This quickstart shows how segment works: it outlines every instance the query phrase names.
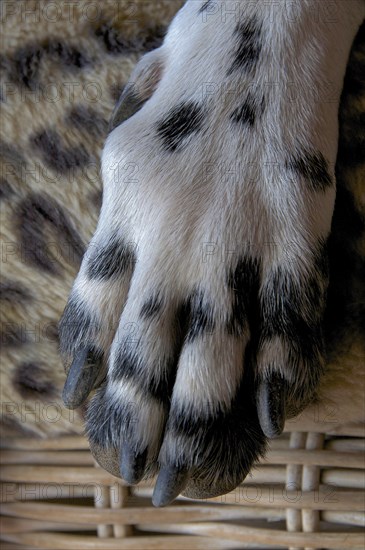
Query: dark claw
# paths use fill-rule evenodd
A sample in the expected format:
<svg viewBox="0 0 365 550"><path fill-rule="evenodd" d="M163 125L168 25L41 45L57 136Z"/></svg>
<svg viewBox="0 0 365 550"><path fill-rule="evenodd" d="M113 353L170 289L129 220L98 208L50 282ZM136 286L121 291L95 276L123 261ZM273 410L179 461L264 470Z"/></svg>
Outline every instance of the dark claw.
<svg viewBox="0 0 365 550"><path fill-rule="evenodd" d="M257 395L258 413L261 428L266 436L269 438L274 438L280 435L284 429L285 419L286 391L286 382L279 374L274 374L267 379L261 382L259 386Z"/></svg>
<svg viewBox="0 0 365 550"><path fill-rule="evenodd" d="M108 131L110 132L118 126L123 122L135 114L142 107L146 100L141 100L138 96L133 90L133 88L128 86L124 91L121 96L116 105L110 119Z"/></svg>
<svg viewBox="0 0 365 550"><path fill-rule="evenodd" d="M130 484L135 484L139 482L142 478L144 474L145 467L147 460L147 449L141 453L136 453L128 444L124 442L121 447L120 470L122 478Z"/></svg>
<svg viewBox="0 0 365 550"><path fill-rule="evenodd" d="M152 500L153 505L157 507L162 507L171 503L186 487L189 479L189 470L185 469L178 469L169 465L168 467L162 467L158 476L154 490Z"/></svg>
<svg viewBox="0 0 365 550"><path fill-rule="evenodd" d="M90 352L90 347L84 347L75 354L74 359L68 373L62 396L63 401L66 407L73 410L83 404L93 387L100 369L98 364L95 363L89 364Z"/></svg>

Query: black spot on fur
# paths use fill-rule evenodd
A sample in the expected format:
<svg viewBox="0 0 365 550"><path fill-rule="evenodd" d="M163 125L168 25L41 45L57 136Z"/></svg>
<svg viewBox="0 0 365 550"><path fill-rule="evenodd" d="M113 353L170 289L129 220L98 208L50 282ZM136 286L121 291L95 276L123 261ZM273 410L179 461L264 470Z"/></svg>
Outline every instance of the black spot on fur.
<svg viewBox="0 0 365 550"><path fill-rule="evenodd" d="M256 65L259 58L262 46L261 45L261 24L253 17L245 22L243 22L238 24L235 30L235 34L238 45L234 55L234 60L228 72L229 75L236 70L243 70L248 71L253 69Z"/></svg>
<svg viewBox="0 0 365 550"><path fill-rule="evenodd" d="M207 10L209 6L212 2L212 0L205 0L203 4L199 10L198 14L202 13Z"/></svg>
<svg viewBox="0 0 365 550"><path fill-rule="evenodd" d="M101 141L106 134L108 126L107 120L99 113L96 110L84 105L77 105L71 109L65 119L66 124L73 126L78 129L84 130L89 134Z"/></svg>
<svg viewBox="0 0 365 550"><path fill-rule="evenodd" d="M23 173L26 166L26 161L22 154L19 150L19 148L0 140L0 157L4 164L2 172L4 177L6 177L9 179L13 178L16 180L22 179ZM6 193L6 186L5 191Z"/></svg>
<svg viewBox="0 0 365 550"><path fill-rule="evenodd" d="M184 139L191 135L192 133L197 132L201 129L203 118L203 111L202 107L192 102L185 103L182 103L171 109L164 119L159 122L157 126L157 134L162 140L166 150L172 152L182 146Z"/></svg>
<svg viewBox="0 0 365 550"><path fill-rule="evenodd" d="M48 129L49 130L44 130L30 137L30 142L34 148L41 156L44 163L54 171L62 173L66 173L76 168L81 168L86 166L92 162L92 159L82 144L76 147L64 147L64 146L60 137L55 131Z"/></svg>
<svg viewBox="0 0 365 550"><path fill-rule="evenodd" d="M227 324L228 333L238 336L242 335L243 331L247 326L248 321L252 330L257 324L258 300L258 294L260 285L261 267L259 260L248 257L242 257L238 262L235 268L231 269L227 277L227 283L232 292L232 313Z"/></svg>
<svg viewBox="0 0 365 550"><path fill-rule="evenodd" d="M131 38L126 38L121 30L115 27L110 23L104 23L95 29L95 36L102 41L107 51L114 55L136 53L145 53L159 47L162 43L166 30L164 26L157 26L144 29L142 33L137 34Z"/></svg>
<svg viewBox="0 0 365 550"><path fill-rule="evenodd" d="M119 381L123 379L130 379L141 389L162 404L167 405L169 404L176 373L173 367L174 362L165 358L165 364L163 368L159 365L158 370L151 369L147 375L135 354L127 349L125 345L121 345L114 363L112 374L112 380Z"/></svg>
<svg viewBox="0 0 365 550"><path fill-rule="evenodd" d="M44 53L41 46L37 45L29 45L23 47L15 52L12 59L9 58L8 75L13 82L19 85L23 85L29 89L35 89L39 76L39 70L41 59Z"/></svg>
<svg viewBox="0 0 365 550"><path fill-rule="evenodd" d="M44 48L46 52L50 55L55 57L57 61L61 63L66 67L70 67L74 68L81 69L89 65L91 61L87 54L83 52L78 48L60 40L49 40L44 43Z"/></svg>
<svg viewBox="0 0 365 550"><path fill-rule="evenodd" d="M83 346L92 346L94 355L101 355L92 345L100 328L98 323L85 308L84 304L80 303L76 295L71 295L65 308L58 327L61 354L66 357L74 355L75 347L79 348Z"/></svg>
<svg viewBox="0 0 365 550"><path fill-rule="evenodd" d="M73 264L79 265L83 251L83 244L77 232L67 214L59 204L46 194L32 193L20 203L16 223L21 245L22 259L27 263L54 275L60 273L61 268L60 257ZM47 229L53 233L53 240L47 241L46 234ZM52 245L49 249L48 244Z"/></svg>
<svg viewBox="0 0 365 550"><path fill-rule="evenodd" d="M88 250L87 274L92 279L108 279L122 276L127 270L131 268L135 260L134 252L132 248L119 239L114 238L106 245L99 245L94 243Z"/></svg>
<svg viewBox="0 0 365 550"><path fill-rule="evenodd" d="M153 296L144 303L141 309L140 314L141 318L144 319L150 319L151 317L155 317L160 312L161 312L163 306L163 302L161 298L157 296Z"/></svg>
<svg viewBox="0 0 365 550"><path fill-rule="evenodd" d="M119 30L109 24L105 23L95 29L95 35L100 39L101 39L106 49L110 53L116 54L125 53L134 53L136 49L135 45L127 39L125 39L119 31Z"/></svg>
<svg viewBox="0 0 365 550"><path fill-rule="evenodd" d="M38 44L29 44L17 50L12 57L6 59L6 68L9 79L16 84L24 86L29 89L34 90L39 84L39 74L42 60L48 57L55 60L60 65L68 69L80 69L90 64L91 61L86 54L82 52L77 48L66 43L60 40L50 40L48 39Z"/></svg>
<svg viewBox="0 0 365 550"><path fill-rule="evenodd" d="M5 200L9 198L14 195L14 191L12 187L9 182L5 179L1 177L0 178L0 201Z"/></svg>
<svg viewBox="0 0 365 550"><path fill-rule="evenodd" d="M253 99L251 96L248 96L241 107L237 108L231 115L230 118L236 123L252 126L254 125L257 115L257 109Z"/></svg>
<svg viewBox="0 0 365 550"><path fill-rule="evenodd" d="M297 175L305 178L313 191L323 191L334 183L328 171L328 164L322 153L306 151L298 155L290 155L286 163L286 168Z"/></svg>
<svg viewBox="0 0 365 550"><path fill-rule="evenodd" d="M25 399L48 399L56 394L56 390L53 384L49 379L46 368L42 365L31 362L26 362L19 365L15 370L12 382L19 395Z"/></svg>
<svg viewBox="0 0 365 550"><path fill-rule="evenodd" d="M188 326L188 330L186 336L186 342L192 342L197 338L213 332L215 324L213 317L213 313L211 305L204 299L204 294L200 291L194 291L187 301L185 308L185 314L189 317Z"/></svg>
<svg viewBox="0 0 365 550"><path fill-rule="evenodd" d="M0 283L0 301L8 302L14 304L23 304L30 301L32 297L30 291L26 288L20 283L13 281L7 281Z"/></svg>

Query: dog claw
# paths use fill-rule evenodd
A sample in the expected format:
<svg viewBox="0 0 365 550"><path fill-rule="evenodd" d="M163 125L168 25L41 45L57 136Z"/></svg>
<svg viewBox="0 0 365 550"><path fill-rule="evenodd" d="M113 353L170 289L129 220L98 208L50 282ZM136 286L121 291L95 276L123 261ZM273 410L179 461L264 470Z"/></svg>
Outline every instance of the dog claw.
<svg viewBox="0 0 365 550"><path fill-rule="evenodd" d="M285 417L285 402L286 398L285 383L284 379L278 374L275 374L260 383L257 396L258 408L258 414L261 427L265 435L269 438L274 438L280 435L284 429Z"/></svg>
<svg viewBox="0 0 365 550"><path fill-rule="evenodd" d="M133 92L133 88L128 87L122 94L112 114L109 124L108 130L110 132L129 118L134 115L137 111L141 109L145 101L141 100L136 93Z"/></svg>
<svg viewBox="0 0 365 550"><path fill-rule="evenodd" d="M66 407L70 409L74 409L80 406L87 398L94 385L99 369L98 365L94 364L88 364L88 359L90 351L90 347L86 346L77 351L68 373L62 396L63 401Z"/></svg>
<svg viewBox="0 0 365 550"><path fill-rule="evenodd" d="M160 470L154 490L152 500L154 506L161 507L168 505L185 489L189 479L189 470L185 469L178 469L169 465L168 467L164 467Z"/></svg>
<svg viewBox="0 0 365 550"><path fill-rule="evenodd" d="M130 484L137 484L143 477L146 464L147 460L147 449L141 453L137 453L126 443L122 443L121 452L120 467L120 471L122 478Z"/></svg>

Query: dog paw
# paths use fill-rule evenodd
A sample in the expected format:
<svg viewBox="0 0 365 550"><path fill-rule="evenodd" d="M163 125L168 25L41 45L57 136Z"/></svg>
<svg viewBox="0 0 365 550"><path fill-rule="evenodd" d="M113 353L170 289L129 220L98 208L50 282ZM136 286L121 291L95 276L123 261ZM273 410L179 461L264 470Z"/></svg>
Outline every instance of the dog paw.
<svg viewBox="0 0 365 550"><path fill-rule="evenodd" d="M334 200L334 177L319 144L295 121L296 108L259 87L254 95L247 88L247 78L256 73L260 56L273 54L263 40L264 26L252 17L232 32L229 22L206 27L210 50L218 53L210 59L201 44L201 28L192 20L191 3L187 3L171 26L163 46L140 61L116 108L102 158L104 197L98 227L83 260L60 325L61 350L68 374L63 399L70 408L81 405L95 389L88 404L86 430L95 459L107 470L133 484L158 473L153 499L155 506L167 505L180 493L195 498L207 498L234 490L266 450L267 440L282 433L285 419L299 412L313 398L323 367L323 343L321 327L327 284L326 244ZM201 89L215 74L223 75L222 87L233 82L237 92L223 96L219 87L202 96ZM192 78L185 75L189 60L194 61ZM228 46L220 44L226 35Z"/></svg>

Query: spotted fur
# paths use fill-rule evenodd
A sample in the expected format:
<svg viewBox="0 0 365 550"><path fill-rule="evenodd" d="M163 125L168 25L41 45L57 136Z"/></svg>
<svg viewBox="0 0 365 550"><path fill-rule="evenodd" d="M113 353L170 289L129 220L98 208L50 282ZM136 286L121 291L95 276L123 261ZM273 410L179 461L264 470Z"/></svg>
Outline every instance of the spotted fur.
<svg viewBox="0 0 365 550"><path fill-rule="evenodd" d="M252 16L241 20L237 25L235 29L235 36L237 45L234 54L233 62L227 74L231 74L238 70L243 70L247 72L252 71L258 63L262 47L261 40L261 25L255 14Z"/></svg>
<svg viewBox="0 0 365 550"><path fill-rule="evenodd" d="M192 103L182 103L171 109L164 119L158 122L157 127L157 134L161 139L166 150L172 152L176 151L180 147L181 147L185 139L192 134L200 130L203 117L202 109L199 105Z"/></svg>

